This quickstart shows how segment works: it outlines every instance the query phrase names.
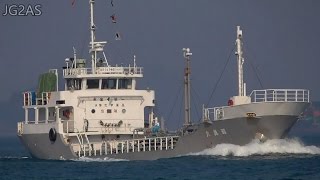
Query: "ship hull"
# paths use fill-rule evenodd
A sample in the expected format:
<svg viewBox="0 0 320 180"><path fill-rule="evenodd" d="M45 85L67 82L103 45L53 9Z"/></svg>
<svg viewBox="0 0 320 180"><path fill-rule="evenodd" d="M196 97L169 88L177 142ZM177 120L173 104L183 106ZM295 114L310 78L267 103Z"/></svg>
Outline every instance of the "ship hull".
<svg viewBox="0 0 320 180"><path fill-rule="evenodd" d="M59 134L56 141L54 143L50 141L48 133L42 133L40 134L24 134L20 136L19 137L24 146L27 148L32 157L40 159L74 159L74 154L71 149L70 146L63 141L63 136Z"/></svg>
<svg viewBox="0 0 320 180"><path fill-rule="evenodd" d="M111 154L107 156L99 156L100 159L105 157L117 159L140 160L153 160L163 158L177 157L192 153L196 153L215 146L215 145L224 143L240 145L244 145L249 143L256 138L257 133L264 134L265 137L272 137L272 139L278 139L286 137L287 134L298 118L295 116L269 116L256 119L239 118L220 121L216 121L209 123L204 123L194 126L195 131L187 135L181 136L174 150L142 152L115 154ZM221 132L225 132L225 135Z"/></svg>
<svg viewBox="0 0 320 180"><path fill-rule="evenodd" d="M126 153L110 154L101 156L97 155L89 157L92 158L108 158L134 160L151 160L181 156L193 153L199 152L205 149L210 148L218 144L225 143L240 145L244 145L256 138L257 133L263 134L266 137L271 139L276 138L284 138L298 119L298 116L278 115L276 116L267 116L255 118L235 118L209 122L205 122L189 127L189 129L193 129L193 131L180 136L178 141L174 149L149 151L132 152ZM78 157L69 144L64 141L63 135L59 134L56 141L53 144L49 139L49 134L43 133L39 134L23 134L19 136L21 140L33 157L41 159L77 159Z"/></svg>

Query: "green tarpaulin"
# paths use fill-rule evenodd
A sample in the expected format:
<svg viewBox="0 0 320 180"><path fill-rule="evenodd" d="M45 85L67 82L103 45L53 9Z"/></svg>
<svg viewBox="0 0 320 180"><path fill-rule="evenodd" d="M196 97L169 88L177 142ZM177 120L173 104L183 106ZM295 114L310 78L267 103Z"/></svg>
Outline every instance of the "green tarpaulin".
<svg viewBox="0 0 320 180"><path fill-rule="evenodd" d="M38 95L41 95L42 92L49 92L56 91L56 83L57 79L55 74L53 73L44 73L46 74L41 74L39 78L38 91Z"/></svg>

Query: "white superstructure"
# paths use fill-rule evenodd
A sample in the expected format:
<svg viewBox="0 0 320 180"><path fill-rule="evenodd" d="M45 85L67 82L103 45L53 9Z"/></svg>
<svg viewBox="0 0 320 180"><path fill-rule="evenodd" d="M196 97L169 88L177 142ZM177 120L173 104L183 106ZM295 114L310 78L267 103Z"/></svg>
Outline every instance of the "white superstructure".
<svg viewBox="0 0 320 180"><path fill-rule="evenodd" d="M38 89L37 91L23 92L25 116L23 133L37 134L38 133L47 133L50 128L55 127L55 133L65 134L68 141L73 141L68 136L77 136L79 139L79 134L85 134L86 137L92 135L105 135L105 139L120 139L123 134L125 139L130 136L137 130L137 134L146 128L150 128L158 124L157 118L153 115L153 108L155 104L155 95L153 90L137 90L137 80L143 77L143 68L136 65L136 57L133 58L133 65L123 66L112 66L108 64L104 51L103 52L106 41L96 42L95 31L96 27L94 23L94 0L90 0L90 27L91 37L89 54L91 54L91 68L86 67L86 60L77 57L75 49L72 58L65 59L66 65L63 70L63 76L65 83L63 92L58 90L58 70L50 70L49 73L53 72L56 77L56 86L55 91L45 92ZM62 125L62 129L58 128Z"/></svg>

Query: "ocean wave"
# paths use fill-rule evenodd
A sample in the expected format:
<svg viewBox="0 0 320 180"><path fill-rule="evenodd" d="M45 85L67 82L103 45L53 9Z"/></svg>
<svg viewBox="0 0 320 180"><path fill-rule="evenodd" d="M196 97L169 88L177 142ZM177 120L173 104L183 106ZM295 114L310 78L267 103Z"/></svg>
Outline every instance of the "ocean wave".
<svg viewBox="0 0 320 180"><path fill-rule="evenodd" d="M28 159L31 157L25 156L2 156L4 157L0 157L0 159Z"/></svg>
<svg viewBox="0 0 320 180"><path fill-rule="evenodd" d="M129 160L121 159L117 159L105 157L103 158L93 158L85 157L81 157L78 159L74 159L73 161L88 162L114 162L123 161L127 161Z"/></svg>
<svg viewBox="0 0 320 180"><path fill-rule="evenodd" d="M320 148L316 146L306 146L301 142L297 139L275 139L271 140L261 143L257 140L255 140L250 143L246 145L242 146L231 144L219 144L212 148L206 149L198 153L193 153L190 155L201 155L224 156L228 156L243 157L255 155L279 154L309 154L313 155L320 154Z"/></svg>

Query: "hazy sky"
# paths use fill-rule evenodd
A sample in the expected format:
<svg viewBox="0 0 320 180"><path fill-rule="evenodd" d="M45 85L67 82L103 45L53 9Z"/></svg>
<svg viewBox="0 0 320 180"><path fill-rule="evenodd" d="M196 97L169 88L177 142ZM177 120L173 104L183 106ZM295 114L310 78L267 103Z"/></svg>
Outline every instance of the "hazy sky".
<svg viewBox="0 0 320 180"><path fill-rule="evenodd" d="M169 119L169 113L173 106L179 88L183 80L184 61L181 49L185 47L191 48L192 54L192 84L193 98L200 113L202 103L206 104L212 90L235 43L237 25L242 26L245 45L245 80L249 94L252 90L261 88L252 67L256 68L264 88L305 88L311 90L311 100L320 100L320 84L318 80L320 63L319 53L320 31L320 1L316 0L205 0L113 0L115 8L111 7L110 0L96 0L96 12L97 40L107 40L106 53L110 64L125 64L132 63L133 55L137 56L137 64L144 67L144 78L138 82L139 89L149 87L156 90L157 112L167 119L167 124L176 127L178 123L181 101L180 97L172 114ZM0 0L0 20L1 24L0 43L0 57L1 61L0 72L0 101L2 114L9 109L16 113L10 117L0 116L0 122L4 122L0 130L15 133L16 122L23 120L17 118L23 116L23 110L20 106L22 99L21 92L36 89L39 74L53 68L58 68L60 73L66 57L72 56L72 46L77 49L79 56L89 59L88 51L89 29L89 5L88 0L77 0L75 6L71 5L72 0ZM210 105L215 106L225 105L229 97L237 93L236 59L232 54L231 59ZM6 4L41 5L42 16L2 16ZM115 26L109 18L115 12L118 22ZM117 42L114 37L115 32L120 32L122 40ZM198 117L194 110L193 117Z"/></svg>

